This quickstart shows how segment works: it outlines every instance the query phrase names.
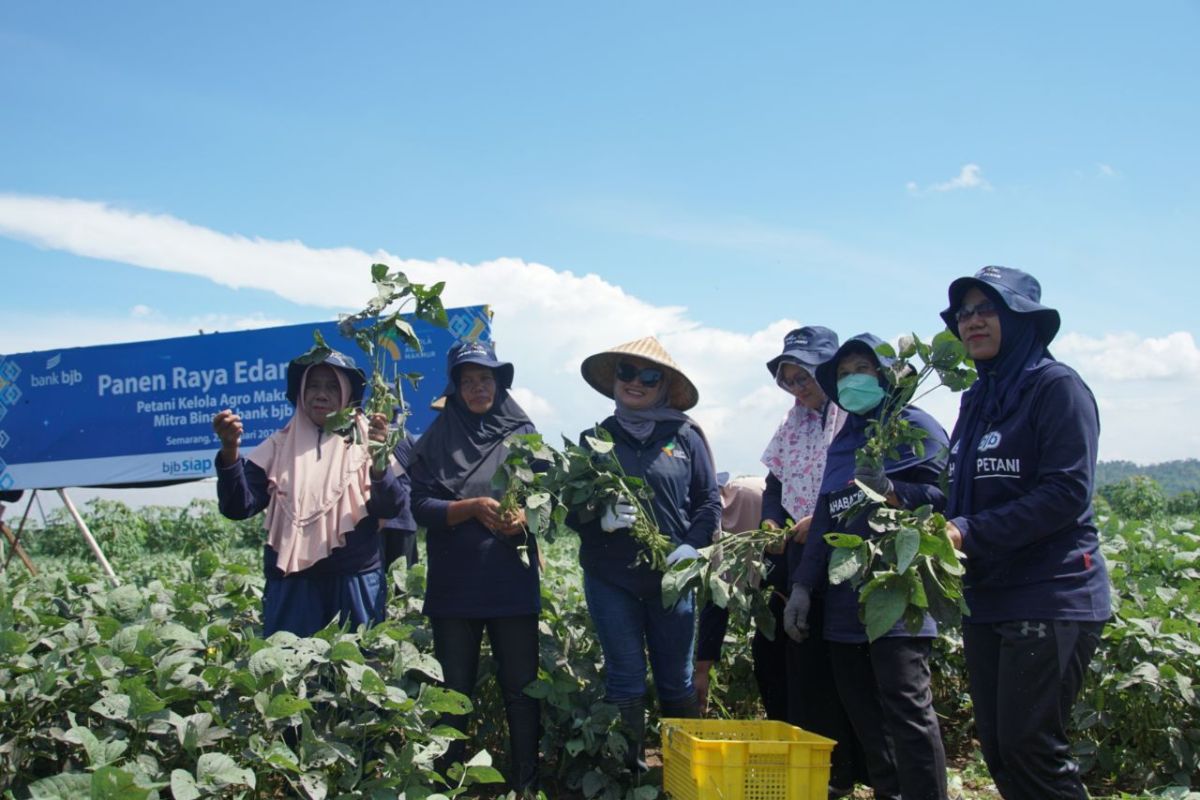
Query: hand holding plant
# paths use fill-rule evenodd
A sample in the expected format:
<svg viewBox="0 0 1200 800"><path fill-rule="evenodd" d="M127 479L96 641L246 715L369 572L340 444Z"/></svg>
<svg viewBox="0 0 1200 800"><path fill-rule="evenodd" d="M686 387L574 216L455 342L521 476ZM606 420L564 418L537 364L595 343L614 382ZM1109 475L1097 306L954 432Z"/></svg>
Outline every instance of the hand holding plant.
<svg viewBox="0 0 1200 800"><path fill-rule="evenodd" d="M886 507L884 465L885 459L899 459L904 448L924 456L926 432L903 417L905 408L941 384L958 393L969 387L976 377L961 342L948 331L942 331L928 345L915 336L902 338L899 354L886 342L877 348L879 355L898 359L892 369L882 371L891 386L880 415L867 426L867 443L856 453L856 482L864 496L840 516L842 520L853 519L863 513L870 513L871 537L840 533L826 534L826 541L835 548L829 564L829 581L834 584L850 581L859 592L860 612L869 640L874 641L903 619L910 632L919 630L927 612L940 624L956 626L967 611L962 589L963 568L948 534L946 519L927 505L913 510ZM936 383L918 395L918 391L935 375ZM920 358L920 369L912 369L913 357Z"/></svg>

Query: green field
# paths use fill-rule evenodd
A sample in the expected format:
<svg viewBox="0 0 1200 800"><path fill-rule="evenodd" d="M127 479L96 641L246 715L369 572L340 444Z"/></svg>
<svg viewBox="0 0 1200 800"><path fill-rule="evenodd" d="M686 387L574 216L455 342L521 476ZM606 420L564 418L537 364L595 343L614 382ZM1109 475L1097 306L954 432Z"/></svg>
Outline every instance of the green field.
<svg viewBox="0 0 1200 800"><path fill-rule="evenodd" d="M472 736L486 751L444 781L433 773L433 759L452 732L435 726L441 711L460 707L466 700L436 687L439 670L420 608L424 570L395 567L389 621L363 634L330 628L311 640L279 634L267 642L259 638L261 587L257 522L234 524L219 517L212 503L135 512L119 504L95 502L85 514L124 582L116 589L105 583L78 535L59 517L25 539L42 573L32 579L14 558L0 580L0 791L12 798L364 797L492 796L504 761L503 710L486 653ZM1193 685L1200 660L1200 541L1189 518L1118 519L1103 502L1102 536L1119 604L1074 715L1079 757L1095 797L1200 796L1200 715ZM543 587L541 678L527 690L544 699L543 786L547 797L651 798L661 796L658 770L633 786L617 767L624 744L613 708L601 703L600 654L584 607L574 541L562 539L547 548ZM934 660L937 704L952 765L952 796L996 798L973 742L960 648L952 633L939 641ZM748 628L732 625L713 698L721 714L748 719L759 714L750 668Z"/></svg>

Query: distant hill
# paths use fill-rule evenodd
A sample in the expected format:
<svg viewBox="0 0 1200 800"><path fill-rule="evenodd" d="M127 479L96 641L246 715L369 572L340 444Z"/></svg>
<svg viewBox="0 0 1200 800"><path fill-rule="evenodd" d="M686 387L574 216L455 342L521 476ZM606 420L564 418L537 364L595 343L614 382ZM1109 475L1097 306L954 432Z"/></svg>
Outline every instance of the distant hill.
<svg viewBox="0 0 1200 800"><path fill-rule="evenodd" d="M1096 488L1118 482L1135 475L1145 475L1155 480L1170 497L1189 490L1200 492L1200 458L1165 462L1151 465L1138 465L1129 461L1103 461L1098 464L1096 478Z"/></svg>

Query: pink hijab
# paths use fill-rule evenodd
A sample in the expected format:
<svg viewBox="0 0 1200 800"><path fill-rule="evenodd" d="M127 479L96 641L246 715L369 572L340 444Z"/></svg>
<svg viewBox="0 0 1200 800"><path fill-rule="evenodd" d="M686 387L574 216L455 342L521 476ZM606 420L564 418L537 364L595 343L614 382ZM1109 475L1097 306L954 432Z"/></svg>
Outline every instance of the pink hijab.
<svg viewBox="0 0 1200 800"><path fill-rule="evenodd" d="M287 424L252 451L248 458L266 472L271 500L266 510L265 527L268 533L268 542L277 554L277 567L286 574L302 571L329 556L334 549L344 545L346 536L367 513L366 504L370 490L370 455L366 444L367 430L365 418L361 415L357 419L362 444L348 444L340 436L326 434L311 421L304 406L305 385L312 366L302 376L295 412ZM334 367L340 388L341 406L345 406L350 396L350 384L343 371Z"/></svg>
<svg viewBox="0 0 1200 800"><path fill-rule="evenodd" d="M827 449L846 419L846 414L836 404L829 402L824 413L810 409L797 400L779 427L762 455L761 461L782 484L782 506L795 522L813 513L824 473Z"/></svg>

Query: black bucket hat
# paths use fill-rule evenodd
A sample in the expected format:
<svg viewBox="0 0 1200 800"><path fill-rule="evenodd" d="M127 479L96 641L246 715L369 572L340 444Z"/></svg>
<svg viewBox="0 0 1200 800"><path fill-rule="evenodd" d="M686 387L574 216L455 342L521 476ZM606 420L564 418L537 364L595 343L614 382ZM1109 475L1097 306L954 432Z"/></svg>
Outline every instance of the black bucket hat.
<svg viewBox="0 0 1200 800"><path fill-rule="evenodd" d="M514 366L510 363L497 360L494 344L485 340L459 341L451 347L447 353L446 369L448 382L443 394L445 396L453 395L457 390L457 369L466 364L476 364L493 370L498 387L506 391L511 388L514 377Z"/></svg>
<svg viewBox="0 0 1200 800"><path fill-rule="evenodd" d="M993 300L997 300L1014 313L1032 315L1042 344L1049 344L1059 331L1061 320L1057 310L1040 304L1041 288L1036 278L1018 269L1001 266L986 266L978 271L974 276L958 278L951 283L948 291L949 307L940 314L948 329L961 339L955 315L967 291L974 286L979 288Z"/></svg>
<svg viewBox="0 0 1200 800"><path fill-rule="evenodd" d="M326 364L345 373L350 383L351 391L350 406L357 406L361 404L365 392L366 380L365 373L357 367L353 358L338 351L329 351L325 356L306 354L289 362L286 379L287 383L286 396L293 406L297 406L301 382L305 371L310 367L319 364Z"/></svg>
<svg viewBox="0 0 1200 800"><path fill-rule="evenodd" d="M839 343L837 334L828 328L817 326L805 326L791 331L784 337L782 353L766 363L766 367L773 378L777 376L781 363L793 363L807 368L810 372L833 357L838 348Z"/></svg>
<svg viewBox="0 0 1200 800"><path fill-rule="evenodd" d="M876 363L881 370L891 368L895 362L894 358L880 355L875 349L885 341L870 333L861 333L844 342L829 359L816 368L816 379L828 398L838 403L837 374L837 366L841 359L852 352L868 354Z"/></svg>

